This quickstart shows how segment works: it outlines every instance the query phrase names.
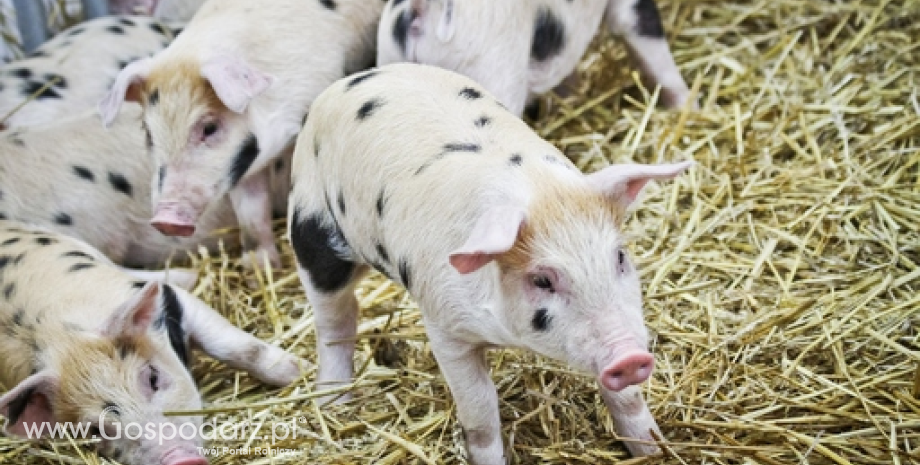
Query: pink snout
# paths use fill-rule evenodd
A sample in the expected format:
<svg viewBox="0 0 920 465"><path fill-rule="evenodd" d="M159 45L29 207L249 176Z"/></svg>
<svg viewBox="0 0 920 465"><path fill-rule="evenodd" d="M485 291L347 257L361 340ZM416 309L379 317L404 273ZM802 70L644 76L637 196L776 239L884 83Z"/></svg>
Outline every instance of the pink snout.
<svg viewBox="0 0 920 465"><path fill-rule="evenodd" d="M161 203L157 207L153 217L150 222L152 226L165 235L170 236L175 236L188 237L193 235L195 231L195 222L197 216L179 204L169 203L165 204Z"/></svg>
<svg viewBox="0 0 920 465"><path fill-rule="evenodd" d="M161 465L208 465L208 460L193 451L182 449L175 449L164 455L161 460Z"/></svg>
<svg viewBox="0 0 920 465"><path fill-rule="evenodd" d="M606 388L613 391L619 391L631 385L639 384L647 380L651 374L654 367L654 357L646 351L640 351L636 350L625 354L615 360L602 370L600 376L600 382Z"/></svg>
<svg viewBox="0 0 920 465"><path fill-rule="evenodd" d="M181 458L175 461L167 463L164 463L164 465L208 465L207 459L200 457L188 457L186 458Z"/></svg>

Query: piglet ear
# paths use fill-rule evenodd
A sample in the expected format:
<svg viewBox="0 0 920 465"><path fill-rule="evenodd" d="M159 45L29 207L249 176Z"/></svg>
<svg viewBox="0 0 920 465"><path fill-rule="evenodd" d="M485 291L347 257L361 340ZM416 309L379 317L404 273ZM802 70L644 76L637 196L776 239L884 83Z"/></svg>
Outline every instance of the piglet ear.
<svg viewBox="0 0 920 465"><path fill-rule="evenodd" d="M478 270L496 258L499 254L509 251L515 242L524 219L524 210L518 207L496 206L488 209L479 217L464 245L451 253L449 259L452 266L462 274L470 273Z"/></svg>
<svg viewBox="0 0 920 465"><path fill-rule="evenodd" d="M150 281L137 293L119 307L103 325L102 334L107 337L112 338L123 336L139 336L146 333L153 321L160 313L159 299L161 283L154 281Z"/></svg>
<svg viewBox="0 0 920 465"><path fill-rule="evenodd" d="M44 422L50 425L54 422L51 404L58 390L59 382L59 377L48 370L44 370L29 377L22 381L10 391L0 397L0 413L8 419L3 431L11 435L34 438L27 433L31 430L38 430ZM49 428L42 428L42 432L50 432Z"/></svg>
<svg viewBox="0 0 920 465"><path fill-rule="evenodd" d="M656 179L671 179L695 164L694 160L681 163L653 165L629 164L613 165L587 176L588 181L596 188L609 197L621 202L624 206L628 206L635 201L639 193L648 181Z"/></svg>
<svg viewBox="0 0 920 465"><path fill-rule="evenodd" d="M274 81L273 77L256 69L238 57L227 55L219 55L206 61L202 66L201 71L202 77L208 80L220 100L232 111L236 113L243 113L251 100L269 88Z"/></svg>
<svg viewBox="0 0 920 465"><path fill-rule="evenodd" d="M132 62L119 73L109 92L98 105L98 109L105 126L109 127L114 119L117 115L123 102L128 101L139 102L141 98L141 89L150 71L151 65L151 58L146 58Z"/></svg>

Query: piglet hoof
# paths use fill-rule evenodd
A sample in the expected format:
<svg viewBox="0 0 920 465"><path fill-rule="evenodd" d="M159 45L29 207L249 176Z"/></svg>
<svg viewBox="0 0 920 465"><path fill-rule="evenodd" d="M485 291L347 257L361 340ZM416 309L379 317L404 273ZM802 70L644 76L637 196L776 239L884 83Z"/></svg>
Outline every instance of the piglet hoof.
<svg viewBox="0 0 920 465"><path fill-rule="evenodd" d="M633 457L642 457L662 454L661 449L656 445L629 441L625 441L626 448ZM652 442L653 438L650 437L647 439Z"/></svg>
<svg viewBox="0 0 920 465"><path fill-rule="evenodd" d="M276 386L287 386L294 382L303 376L308 368L311 366L310 362L290 354L279 348L272 346L266 346L265 352L264 363L259 364L259 368L253 374L259 378L262 382Z"/></svg>
<svg viewBox="0 0 920 465"><path fill-rule="evenodd" d="M690 91L685 87L678 89L662 89L662 102L666 108L674 110L681 110L688 106L690 111L699 111L700 107L698 101L695 99L690 99L691 95Z"/></svg>
<svg viewBox="0 0 920 465"><path fill-rule="evenodd" d="M194 270L189 269L171 268L165 272L166 274L166 281L170 284L181 288L188 291L194 286L198 279L198 272Z"/></svg>
<svg viewBox="0 0 920 465"><path fill-rule="evenodd" d="M263 269L266 263L274 270L278 270L281 269L281 260L279 252L273 245L269 248L260 248L244 252L242 263L242 265L246 270Z"/></svg>

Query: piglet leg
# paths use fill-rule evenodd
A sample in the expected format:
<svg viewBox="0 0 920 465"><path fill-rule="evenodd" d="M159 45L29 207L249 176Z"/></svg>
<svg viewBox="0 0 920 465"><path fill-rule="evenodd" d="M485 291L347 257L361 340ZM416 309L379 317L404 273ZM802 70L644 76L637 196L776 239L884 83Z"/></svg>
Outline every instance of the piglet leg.
<svg viewBox="0 0 920 465"><path fill-rule="evenodd" d="M653 431L660 437L660 431L657 424L645 402L639 386L631 385L618 392L609 390L601 386L600 391L603 399L614 420L615 428L618 435L625 438L633 438L650 442L655 440L649 431ZM635 457L651 455L661 453L658 445L628 441L624 441L629 452Z"/></svg>
<svg viewBox="0 0 920 465"><path fill-rule="evenodd" d="M609 27L613 33L622 36L631 55L640 68L645 81L652 87L660 84L662 101L667 108L678 108L683 106L689 98L689 90L676 65L666 40L658 9L654 0L609 0L606 16Z"/></svg>
<svg viewBox="0 0 920 465"><path fill-rule="evenodd" d="M351 382L353 377L353 360L359 313L359 306L354 293L356 280L350 280L337 289L324 291L314 286L308 272L298 266L298 273L305 289L308 300L312 306L314 312L318 362L319 366L316 382L317 389L321 390L333 388ZM350 393L339 396L328 396L319 398L320 404L334 400L337 404L351 399Z"/></svg>
<svg viewBox="0 0 920 465"><path fill-rule="evenodd" d="M243 247L247 254L252 251L252 255L244 258L243 265L247 267L253 266L262 267L266 259L273 268L281 268L280 255L274 241L274 236L272 228L272 204L270 192L270 173L268 169L262 169L240 180L238 184L228 192L241 230Z"/></svg>
<svg viewBox="0 0 920 465"><path fill-rule="evenodd" d="M309 366L307 362L275 346L270 345L239 329L207 305L183 290L175 289L183 311L185 329L193 342L208 354L232 367L249 372L265 383L281 386L287 385L299 378L302 374L301 369Z"/></svg>
<svg viewBox="0 0 920 465"><path fill-rule="evenodd" d="M474 465L505 465L505 461L501 431L498 398L495 386L491 378L483 349L435 330L429 325L428 332L433 353L446 380L455 403L459 421L464 431L470 463Z"/></svg>

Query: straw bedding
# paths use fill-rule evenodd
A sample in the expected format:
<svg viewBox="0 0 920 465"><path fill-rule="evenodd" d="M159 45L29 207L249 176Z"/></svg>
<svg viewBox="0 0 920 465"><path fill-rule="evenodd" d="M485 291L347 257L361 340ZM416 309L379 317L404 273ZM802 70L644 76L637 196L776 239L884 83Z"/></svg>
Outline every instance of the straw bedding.
<svg viewBox="0 0 920 465"><path fill-rule="evenodd" d="M532 122L538 133L557 145L586 172L613 162L652 162L696 159L698 165L679 179L650 186L627 227L634 256L639 264L657 368L643 390L663 433L664 457L631 459L616 437L592 378L535 355L512 350L495 350L489 355L501 402L503 432L511 463L584 464L625 463L702 464L920 464L920 140L920 1L755 0L751 2L659 1L676 61L698 95L700 112L667 112L654 107L655 91L643 89L627 64L623 45L606 34L597 39L581 65L579 87L571 98L544 97L542 115ZM207 403L205 420L235 425L284 423L297 425L297 439L214 440L212 447L253 447L248 455L221 454L213 464L280 463L379 464L461 463L462 448L451 397L432 357L416 305L403 289L374 273L358 290L362 311L357 360L356 401L322 410L311 403L313 371L293 386L276 390L202 356L193 369ZM285 253L285 269L274 272L241 272L235 251L194 257L202 276L195 292L237 324L314 362L312 315L296 277L282 219L275 227ZM0 437L0 462L30 464L105 463L88 449L67 441L36 444ZM255 446L298 450L272 457L253 453Z"/></svg>

